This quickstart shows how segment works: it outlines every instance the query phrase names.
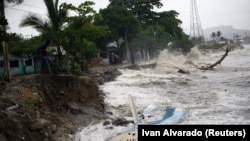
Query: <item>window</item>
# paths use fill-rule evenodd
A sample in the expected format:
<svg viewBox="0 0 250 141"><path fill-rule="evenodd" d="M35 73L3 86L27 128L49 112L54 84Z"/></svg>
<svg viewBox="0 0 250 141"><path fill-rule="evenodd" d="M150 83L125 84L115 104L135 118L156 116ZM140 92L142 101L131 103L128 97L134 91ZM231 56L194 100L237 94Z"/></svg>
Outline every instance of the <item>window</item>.
<svg viewBox="0 0 250 141"><path fill-rule="evenodd" d="M11 69L13 67L18 67L18 60L12 60L10 61L10 65Z"/></svg>
<svg viewBox="0 0 250 141"><path fill-rule="evenodd" d="M32 59L25 59L25 66L32 66L33 64L32 63Z"/></svg>
<svg viewBox="0 0 250 141"><path fill-rule="evenodd" d="M4 68L4 60L0 60L0 68Z"/></svg>

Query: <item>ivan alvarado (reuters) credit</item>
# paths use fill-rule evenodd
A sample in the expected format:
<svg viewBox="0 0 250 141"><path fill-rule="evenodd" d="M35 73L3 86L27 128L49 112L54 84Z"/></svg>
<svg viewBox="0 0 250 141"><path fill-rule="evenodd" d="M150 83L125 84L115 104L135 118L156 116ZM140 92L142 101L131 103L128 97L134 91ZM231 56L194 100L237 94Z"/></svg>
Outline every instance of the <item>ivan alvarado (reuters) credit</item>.
<svg viewBox="0 0 250 141"><path fill-rule="evenodd" d="M250 125L139 125L138 128L138 141L144 141L151 140L164 141L170 139L176 139L174 140L183 139L190 139L193 141L202 141L200 140L210 141L218 139L228 140L226 139L241 141L250 141Z"/></svg>

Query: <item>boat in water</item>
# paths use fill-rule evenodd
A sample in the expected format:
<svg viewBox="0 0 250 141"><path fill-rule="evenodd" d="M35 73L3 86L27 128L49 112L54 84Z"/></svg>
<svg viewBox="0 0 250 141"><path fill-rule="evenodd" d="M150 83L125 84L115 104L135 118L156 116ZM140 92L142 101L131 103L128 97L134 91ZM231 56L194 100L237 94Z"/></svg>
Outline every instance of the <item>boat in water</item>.
<svg viewBox="0 0 250 141"><path fill-rule="evenodd" d="M146 122L137 114L133 100L131 95L128 96L130 106L134 121L134 127L130 129L123 132L117 134L106 140L107 141L137 141L138 139L138 126L141 125L173 125L182 124L186 119L186 110L182 108L179 108L168 106L165 108L164 113L161 119L152 121ZM144 114L149 113L152 111L152 107L148 106L143 112Z"/></svg>

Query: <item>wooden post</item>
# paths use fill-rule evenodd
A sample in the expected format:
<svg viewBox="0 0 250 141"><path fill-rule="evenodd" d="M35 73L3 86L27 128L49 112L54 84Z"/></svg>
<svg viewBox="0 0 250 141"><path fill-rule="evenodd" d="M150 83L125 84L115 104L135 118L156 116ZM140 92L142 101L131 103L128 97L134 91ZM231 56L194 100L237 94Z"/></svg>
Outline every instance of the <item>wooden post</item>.
<svg viewBox="0 0 250 141"><path fill-rule="evenodd" d="M133 116L134 123L137 124L138 124L138 118L135 107L133 100L131 95L129 94L128 96L130 108Z"/></svg>
<svg viewBox="0 0 250 141"><path fill-rule="evenodd" d="M7 68L7 81L10 82L11 80L10 65L9 61L8 48L8 43L6 42L6 38L4 38L2 42L4 55L5 65L6 70ZM4 0L0 0L0 15L1 25L1 29L3 36L7 36L5 35L6 33L6 25L8 25L7 20L5 18L4 2Z"/></svg>

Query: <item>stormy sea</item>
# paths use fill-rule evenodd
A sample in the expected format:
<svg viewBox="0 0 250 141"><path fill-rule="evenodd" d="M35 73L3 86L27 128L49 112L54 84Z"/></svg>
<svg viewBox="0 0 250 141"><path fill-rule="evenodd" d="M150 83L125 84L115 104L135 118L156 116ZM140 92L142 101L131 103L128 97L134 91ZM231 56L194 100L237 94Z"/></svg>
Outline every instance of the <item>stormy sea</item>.
<svg viewBox="0 0 250 141"><path fill-rule="evenodd" d="M200 52L195 46L190 53L185 56L176 54L172 54L167 51L162 51L159 57L148 62L141 62L141 64L156 63L156 67L137 70L121 69L122 75L118 76L115 81L109 82L99 87L105 94L105 100L107 110L111 112L110 119L121 118L125 118L129 120L133 120L128 100L128 95L132 95L135 107L138 112L148 108L153 110L146 116L144 120L150 120L160 118L162 115L164 107L169 106L182 108L186 110L187 115L185 120L182 124L221 124L225 125L250 124L250 45L243 45L244 48L232 50L220 64L214 67L214 70L201 70L194 66L204 66L215 63L224 55L225 51L212 52L214 51ZM75 141L104 141L117 133L121 132L133 127L132 122L126 126L103 126L103 121L99 121L79 130L75 137ZM184 73L177 72L181 69Z"/></svg>

